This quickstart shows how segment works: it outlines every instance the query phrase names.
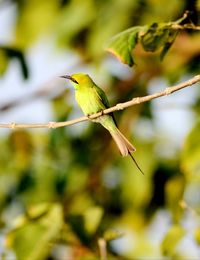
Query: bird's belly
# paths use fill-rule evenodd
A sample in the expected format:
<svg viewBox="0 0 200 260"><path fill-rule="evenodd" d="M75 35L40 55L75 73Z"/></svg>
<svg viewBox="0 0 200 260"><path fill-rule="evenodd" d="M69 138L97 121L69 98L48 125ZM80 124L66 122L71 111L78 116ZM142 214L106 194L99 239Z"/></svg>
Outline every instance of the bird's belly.
<svg viewBox="0 0 200 260"><path fill-rule="evenodd" d="M104 109L105 109L105 107L101 100L99 100L98 96L96 96L93 92L93 91L88 90L80 93L78 90L76 93L76 98L77 102L85 115L89 115L100 111Z"/></svg>
<svg viewBox="0 0 200 260"><path fill-rule="evenodd" d="M102 102L98 95L95 94L95 92L88 90L86 91L77 91L75 95L76 95L76 99L84 114L86 115L90 115L106 109L105 105ZM116 127L117 128L113 119L111 115L104 115L100 117L93 120L92 121L102 124L108 131L112 132L116 131Z"/></svg>

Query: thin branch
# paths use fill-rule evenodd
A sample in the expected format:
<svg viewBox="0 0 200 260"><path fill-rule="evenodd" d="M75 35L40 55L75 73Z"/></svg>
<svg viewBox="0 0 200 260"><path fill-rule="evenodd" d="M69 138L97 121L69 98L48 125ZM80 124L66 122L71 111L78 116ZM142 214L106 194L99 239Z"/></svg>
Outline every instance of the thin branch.
<svg viewBox="0 0 200 260"><path fill-rule="evenodd" d="M191 30L195 30L199 31L200 30L200 26L199 26L192 24L187 24L181 25L177 24L173 24L171 27L172 29L179 30L184 30L188 29Z"/></svg>
<svg viewBox="0 0 200 260"><path fill-rule="evenodd" d="M107 258L107 251L106 244L107 244L105 239L104 238L100 238L98 239L98 243L100 254L100 259L102 260L106 260Z"/></svg>
<svg viewBox="0 0 200 260"><path fill-rule="evenodd" d="M56 128L63 127L79 123L85 121L95 119L103 115L111 113L115 111L122 110L128 107L129 107L143 103L160 97L169 95L184 88L191 86L195 84L200 81L200 75L197 75L192 78L184 82L174 86L166 88L165 90L151 95L149 95L142 97L137 97L132 99L132 100L122 103L118 103L118 104L103 111L93 114L88 117L89 116L84 116L76 119L64 122L54 122L34 124L23 124L11 123L5 124L7 123L2 123L0 124L0 128L18 129L31 128Z"/></svg>

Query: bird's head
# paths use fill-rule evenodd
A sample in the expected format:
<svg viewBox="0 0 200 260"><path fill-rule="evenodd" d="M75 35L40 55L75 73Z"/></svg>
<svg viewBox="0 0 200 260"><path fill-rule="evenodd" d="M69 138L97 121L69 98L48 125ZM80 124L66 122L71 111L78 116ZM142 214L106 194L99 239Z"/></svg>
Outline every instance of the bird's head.
<svg viewBox="0 0 200 260"><path fill-rule="evenodd" d="M60 77L63 78L70 80L75 88L76 89L81 86L91 87L89 86L94 84L93 83L92 79L89 76L89 75L81 73L75 73L77 74L68 75L64 75Z"/></svg>

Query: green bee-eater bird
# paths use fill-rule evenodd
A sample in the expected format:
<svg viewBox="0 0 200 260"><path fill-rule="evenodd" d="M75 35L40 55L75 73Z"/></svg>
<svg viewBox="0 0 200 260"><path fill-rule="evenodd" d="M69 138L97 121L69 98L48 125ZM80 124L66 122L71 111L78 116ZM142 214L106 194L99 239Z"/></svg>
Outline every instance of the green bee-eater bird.
<svg viewBox="0 0 200 260"><path fill-rule="evenodd" d="M71 81L73 86L75 90L75 99L85 115L89 116L90 115L102 111L107 108L109 108L109 103L105 93L101 88L99 88L89 76L89 75L81 73L76 73L78 74L60 76L63 78L65 78ZM108 130L116 143L120 152L122 156L130 155L139 170L143 173L142 171L133 157L131 153L137 150L135 148L119 130L117 127L113 114L107 114L100 117L92 120L92 121L100 123L104 127Z"/></svg>

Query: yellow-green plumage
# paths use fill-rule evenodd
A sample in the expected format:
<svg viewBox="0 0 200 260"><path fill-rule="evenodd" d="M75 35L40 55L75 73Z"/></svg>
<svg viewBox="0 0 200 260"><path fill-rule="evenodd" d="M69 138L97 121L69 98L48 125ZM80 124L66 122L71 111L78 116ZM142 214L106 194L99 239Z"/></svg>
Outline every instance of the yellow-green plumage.
<svg viewBox="0 0 200 260"><path fill-rule="evenodd" d="M70 76L66 75L61 77L71 80L72 83L75 89L75 97L77 102L85 115L90 115L104 110L109 107L109 103L105 93L101 88L99 88L87 74L78 73ZM143 172L132 155L132 152L136 151L135 147L130 143L118 129L112 114L104 115L96 119L92 120L92 121L100 123L103 126L108 130L116 143L122 156L130 155L132 159L142 174Z"/></svg>

